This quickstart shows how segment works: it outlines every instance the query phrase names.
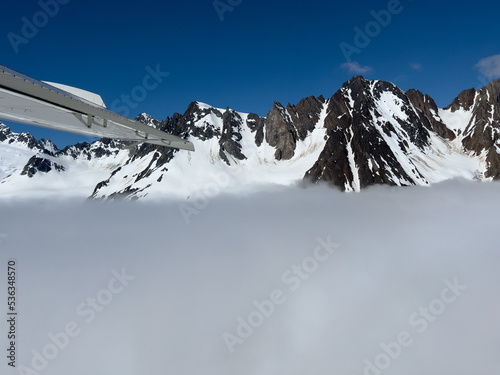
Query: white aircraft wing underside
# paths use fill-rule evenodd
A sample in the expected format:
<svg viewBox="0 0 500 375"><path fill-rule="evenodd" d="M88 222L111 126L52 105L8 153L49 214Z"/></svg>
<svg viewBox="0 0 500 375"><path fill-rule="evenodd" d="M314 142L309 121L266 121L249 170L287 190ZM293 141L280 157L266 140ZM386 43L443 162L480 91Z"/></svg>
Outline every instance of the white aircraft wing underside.
<svg viewBox="0 0 500 375"><path fill-rule="evenodd" d="M194 147L191 142L123 116L95 103L61 89L47 83L39 81L0 65L0 119L80 134L93 137L103 137L130 141L143 142L193 151Z"/></svg>

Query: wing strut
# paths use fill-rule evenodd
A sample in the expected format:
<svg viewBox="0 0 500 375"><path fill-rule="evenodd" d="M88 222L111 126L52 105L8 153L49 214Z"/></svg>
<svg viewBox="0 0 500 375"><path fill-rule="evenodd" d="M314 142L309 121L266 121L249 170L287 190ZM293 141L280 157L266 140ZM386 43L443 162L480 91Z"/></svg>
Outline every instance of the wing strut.
<svg viewBox="0 0 500 375"><path fill-rule="evenodd" d="M0 65L0 119L75 133L95 137L103 137L128 141L143 142L187 150L194 151L194 145L187 140L152 127L114 112L101 105L102 99L97 95L67 86L42 82Z"/></svg>

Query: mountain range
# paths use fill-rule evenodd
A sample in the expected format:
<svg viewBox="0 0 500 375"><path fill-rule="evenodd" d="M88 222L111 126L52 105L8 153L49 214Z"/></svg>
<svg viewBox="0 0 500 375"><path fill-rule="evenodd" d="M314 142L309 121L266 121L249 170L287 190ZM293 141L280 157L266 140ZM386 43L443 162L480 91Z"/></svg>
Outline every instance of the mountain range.
<svg viewBox="0 0 500 375"><path fill-rule="evenodd" d="M275 102L265 118L253 113L242 113L229 108L222 109L194 101L182 115L177 113L161 122L144 113L136 120L194 142L195 153L148 144L136 144L106 139L68 146L60 150L50 141L34 139L29 133L14 133L4 124L0 124L0 197L5 198L82 197L96 199L182 198L194 200L217 195L221 192L238 193L258 190L263 187L324 182L345 191L357 191L376 184L403 186L414 185L428 185L457 177L487 181L500 179L500 80L491 82L479 90L469 89L462 92L445 108L439 108L431 97L414 89L405 92L392 83L355 76L347 82L330 98L310 96L294 105Z"/></svg>

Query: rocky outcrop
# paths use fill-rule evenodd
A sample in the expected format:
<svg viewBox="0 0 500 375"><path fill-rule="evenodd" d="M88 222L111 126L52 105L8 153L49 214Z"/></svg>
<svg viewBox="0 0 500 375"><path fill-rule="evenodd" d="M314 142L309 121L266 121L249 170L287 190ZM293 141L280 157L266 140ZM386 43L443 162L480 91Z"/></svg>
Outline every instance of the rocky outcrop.
<svg viewBox="0 0 500 375"><path fill-rule="evenodd" d="M325 100L323 96L317 98L312 96L303 99L296 105L287 104L286 110L295 129L298 139L303 140L313 131L320 118L320 116Z"/></svg>
<svg viewBox="0 0 500 375"><path fill-rule="evenodd" d="M47 155L54 156L55 152L58 148L49 140L42 139L37 141L31 134L25 132L23 133L14 133L4 124L0 122L0 142L8 144L13 144L22 145L25 147Z"/></svg>
<svg viewBox="0 0 500 375"><path fill-rule="evenodd" d="M29 160L23 169L20 175L25 175L31 178L38 172L47 173L53 170L60 172L64 171L65 169L63 166L56 163L45 158L43 158L36 156L32 156Z"/></svg>
<svg viewBox="0 0 500 375"><path fill-rule="evenodd" d="M405 185L415 184L424 177L415 169L410 175L398 158L397 151L408 154L410 147L424 149L429 143L429 133L411 106L409 98L395 86L387 82L379 81L371 82L357 75L345 84L329 101L328 115L325 121L328 139L325 147L318 160L306 174L305 179L314 183L325 181L345 190L353 189L358 190L374 184ZM392 143L396 143L396 151Z"/></svg>
<svg viewBox="0 0 500 375"><path fill-rule="evenodd" d="M456 138L456 134L450 129L446 125L438 115L438 108L434 100L430 96L422 94L419 90L411 89L405 93L411 103L417 111L417 114L421 122L427 129L432 131L443 138L450 140L454 140Z"/></svg>
<svg viewBox="0 0 500 375"><path fill-rule="evenodd" d="M473 88L462 91L456 98L455 98L449 106L444 109L449 109L453 112L454 112L460 109L469 110L470 110L474 103L474 101L476 92L477 91Z"/></svg>
<svg viewBox="0 0 500 375"><path fill-rule="evenodd" d="M251 131L251 132L255 133L255 137L254 139L255 143L259 148L264 140L264 138L265 118L263 118L254 113L250 113L247 118L246 123L246 124Z"/></svg>
<svg viewBox="0 0 500 375"><path fill-rule="evenodd" d="M498 81L489 83L489 84L475 93L472 105L460 107L466 111L468 107L472 112L472 116L471 121L465 131L463 142L464 148L474 151L477 155L485 150L491 150L500 140L499 134L500 132L500 80ZM456 98L453 103L460 102Z"/></svg>
<svg viewBox="0 0 500 375"><path fill-rule="evenodd" d="M464 159L464 166L470 169L465 174L477 179L500 179L500 81L492 82L480 90L466 90L459 94L447 108L441 110L430 96L413 89L404 92L392 83L383 81L370 81L357 75L344 84L331 98L307 96L296 105L275 102L266 117L238 112L228 108L220 109L198 102L192 102L183 114L175 113L161 122L146 114L139 115L136 120L193 142L200 146L195 154L157 145L115 141L104 139L91 143L82 143L59 150L49 141L37 141L27 133L16 134L0 123L0 143L27 147L36 155L21 167L23 175L32 176L37 173L55 170L64 173L61 163L55 163L59 157L80 162L100 160L110 171L106 178L96 182L92 198L115 197L137 198L147 195L150 188L160 184L173 184L172 180L185 175L198 164L208 168L216 164L219 171L229 167L251 172L253 179L260 179L258 169L272 166L273 174L283 170L302 170L296 177L312 183L325 182L342 190L359 190L376 184L399 185L425 185L450 177L448 172L440 174L447 168L448 160ZM16 168L7 166L1 176L12 176Z"/></svg>
<svg viewBox="0 0 500 375"><path fill-rule="evenodd" d="M224 113L222 118L223 122L222 133L219 140L220 149L219 151L219 155L229 166L230 164L228 157L233 157L239 160L242 160L246 158L241 151L241 143L242 137L241 133L242 129L242 119L238 113L228 108Z"/></svg>
<svg viewBox="0 0 500 375"><path fill-rule="evenodd" d="M290 116L284 107L280 103L275 102L272 109L268 112L266 120L266 127L265 138L268 144L276 149L275 156L276 160L287 160L292 158L294 154L295 146L298 135Z"/></svg>

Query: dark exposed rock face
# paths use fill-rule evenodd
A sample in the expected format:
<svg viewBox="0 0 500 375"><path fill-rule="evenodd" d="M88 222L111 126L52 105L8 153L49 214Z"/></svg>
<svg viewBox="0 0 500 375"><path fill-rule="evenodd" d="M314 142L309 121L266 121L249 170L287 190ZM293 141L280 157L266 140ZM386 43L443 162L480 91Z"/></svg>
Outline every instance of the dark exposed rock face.
<svg viewBox="0 0 500 375"><path fill-rule="evenodd" d="M454 141L459 135L465 152L471 152L478 156L484 154L486 166L484 177L500 178L500 81L492 82L478 91L472 89L463 91L446 109L453 112L460 110L471 111L472 115L470 122L461 135L460 129L457 134L446 125L439 115L439 109L432 98L416 90L409 90L405 93L389 82L367 81L360 77L355 77L347 83L330 99L329 112L325 125L328 129L328 140L324 150L317 162L306 174L305 178L313 182L328 181L342 189L353 182L352 163L348 162L350 152L357 168L360 188L378 183L393 184L396 179L413 184L424 177L413 167L410 175L408 168L404 168L398 158L393 147L388 146L385 134L398 142L400 151L406 156L411 155L411 147L416 147L423 151L429 146L431 132L448 141ZM388 92L396 98L397 106L403 115L393 121L384 120L384 96Z"/></svg>
<svg viewBox="0 0 500 375"><path fill-rule="evenodd" d="M26 175L31 178L38 172L47 173L54 169L55 170L60 172L66 170L63 166L56 163L45 158L41 158L37 156L31 157L21 173L21 175Z"/></svg>
<svg viewBox="0 0 500 375"><path fill-rule="evenodd" d="M223 115L223 127L221 136L219 142L220 147L219 154L222 160L224 160L229 166L230 164L227 154L239 160L242 160L246 158L241 151L241 143L242 137L241 133L242 129L242 120L240 116L237 112L233 111L228 108L226 112Z"/></svg>
<svg viewBox="0 0 500 375"><path fill-rule="evenodd" d="M471 120L465 130L462 143L465 149L471 151L477 155L485 152L486 158L486 168L485 177L491 177L497 180L500 179L500 106L500 80L493 81L478 91L472 89L462 92L457 99L455 99L450 107L452 110L465 109L472 110L472 115Z"/></svg>
<svg viewBox="0 0 500 375"><path fill-rule="evenodd" d="M472 106L474 103L474 101L476 90L473 88L469 89L468 89L461 92L458 97L453 100L451 104L447 107L444 109L450 109L454 112L457 110L463 108L461 109L469 110Z"/></svg>
<svg viewBox="0 0 500 375"><path fill-rule="evenodd" d="M466 152L485 153L486 177L500 178L500 156L496 149L499 114L499 83L493 83L477 92L473 89L464 91L446 108L452 112L460 109L474 111L473 120L463 134L456 133L448 127L439 115L440 111L433 99L417 90L402 91L392 83L381 81L368 81L359 75L346 82L328 101L321 97L307 97L295 105L284 106L275 102L266 118L250 113L244 122L238 113L229 109L220 110L193 102L183 115L176 114L162 122L153 123L156 127L182 137L191 136L202 141L216 139L219 146L218 155L228 165L246 159L241 143L243 127L247 127L254 137L255 146L259 147L265 142L275 149L273 158L277 161L286 161L296 156L297 143L308 138L320 121L322 111L325 110L322 126L326 129L325 142L318 158L304 176L304 180L315 183L324 181L343 190L360 189L376 184L401 185L428 184L411 155L420 152L420 156L430 152L432 134L450 143L460 137ZM148 167L149 172L139 173L138 178L151 175L151 171L163 168L175 155L175 150L152 145L140 145L133 154L131 162L156 150L161 153ZM211 119L217 119L223 124L220 129ZM143 122L152 120L144 117ZM163 175L157 180L164 181Z"/></svg>
<svg viewBox="0 0 500 375"><path fill-rule="evenodd" d="M474 94L475 98L472 109L473 115L471 121L465 131L465 137L463 141L464 147L478 153L484 150L488 150L496 144L499 139L497 132L500 128L500 80L496 82L492 82ZM466 109L465 104L463 109ZM455 98L454 104L457 100Z"/></svg>
<svg viewBox="0 0 500 375"><path fill-rule="evenodd" d="M221 135L220 130L215 127L213 123L206 121L202 123L198 123L200 119L210 114L222 119L222 113L218 110L214 108L204 109L200 108L197 102L192 102L174 129L179 132L188 131L192 136L202 140L208 140Z"/></svg>
<svg viewBox="0 0 500 375"><path fill-rule="evenodd" d="M0 142L3 142L8 139L8 135L12 134L11 130L5 125L2 123L0 123Z"/></svg>
<svg viewBox="0 0 500 375"><path fill-rule="evenodd" d="M15 143L24 145L28 148L47 155L54 156L54 151L58 151L56 147L50 140L47 141L43 139L37 141L30 133L14 133L4 124L0 122L0 142L11 144Z"/></svg>
<svg viewBox="0 0 500 375"><path fill-rule="evenodd" d="M313 183L326 182L343 190L357 190L376 184L401 185L428 184L429 170L435 170L432 157L446 157L446 152L455 152L473 157L480 161L482 177L500 179L500 81L492 82L480 90L468 89L459 94L446 109L439 109L431 97L413 89L404 92L392 83L381 81L369 81L356 75L330 98L309 96L294 105L275 102L265 118L253 113L247 115L230 109L219 109L197 102L192 102L183 114L176 113L162 121L156 120L145 114L139 115L136 120L182 138L194 140L210 150L206 157L212 164L221 162L231 167L254 160L261 164L295 163L296 159L311 155L311 149L317 150L301 172L305 180ZM31 177L36 173L64 169L52 160L61 157L84 160L105 159L120 155L120 163L110 163L111 175L105 180L98 183L92 196L96 198L104 196L133 198L145 193L150 185L170 181L170 162L177 157L187 157L183 163L191 164L191 153L178 155L178 150L156 145L130 143L104 139L91 144L81 143L59 150L48 141L36 141L29 133L15 134L0 122L0 142L5 144L22 143L37 153L24 168L22 173ZM455 124L455 118L467 118L468 124ZM133 173L124 172L126 166L135 163ZM123 150L128 150L128 157L123 158ZM111 187L120 186L114 191L105 191ZM255 151L256 159L249 153Z"/></svg>
<svg viewBox="0 0 500 375"><path fill-rule="evenodd" d="M272 109L269 111L265 120L260 122L260 124L265 124L265 138L268 144L276 148L275 156L276 160L289 160L295 155L296 142L299 140L305 140L314 129L319 120L325 99L321 96L317 98L313 97L309 97L302 100L296 105L287 104L286 110L280 103L275 102Z"/></svg>
<svg viewBox="0 0 500 375"><path fill-rule="evenodd" d="M343 190L351 186L362 188L375 184L385 184L394 185L398 181L404 181L408 184L416 183L415 179L422 179L421 175L415 171L412 178L407 172L384 137L384 134L398 141L401 152L408 152L410 144L422 149L429 144L429 133L420 119L419 115L412 110L409 98L395 86L387 82L378 81L370 82L359 76L355 76L351 81L345 83L342 88L330 99L325 125L328 138L326 145L318 160L306 174L305 179L314 183L325 181L337 186ZM386 121L380 112L384 107L386 93L392 94L399 101L398 105L404 118L396 117L394 122ZM352 167L353 161L356 167L355 172Z"/></svg>
<svg viewBox="0 0 500 375"><path fill-rule="evenodd" d="M297 132L289 115L283 106L279 103L275 102L272 109L268 112L266 120L266 129L265 138L268 144L276 149L275 156L276 160L287 160L293 158L297 137L298 137Z"/></svg>
<svg viewBox="0 0 500 375"><path fill-rule="evenodd" d="M119 150L127 147L127 142L122 142L106 138L102 138L102 139L91 144L86 142L80 143L74 145L68 146L61 150L57 150L53 155L57 157L64 156L71 156L73 159L82 158L89 160L89 161L96 158L102 158L114 156L119 152Z"/></svg>
<svg viewBox="0 0 500 375"><path fill-rule="evenodd" d="M255 144L259 147L261 146L264 139L265 118L263 118L254 113L250 113L247 118L247 125L252 132L255 132Z"/></svg>
<svg viewBox="0 0 500 375"><path fill-rule="evenodd" d="M434 132L443 138L450 140L454 140L456 137L455 133L447 127L444 123L438 116L438 108L434 100L430 96L422 94L419 90L410 89L405 93L406 95L417 111L418 118L426 128Z"/></svg>
<svg viewBox="0 0 500 375"><path fill-rule="evenodd" d="M487 169L485 175L485 177L490 177L494 179L495 180L500 180L500 154L499 154L497 149L492 147L487 151L486 163L487 167Z"/></svg>
<svg viewBox="0 0 500 375"><path fill-rule="evenodd" d="M288 104L286 109L290 117L295 128L298 139L303 140L307 137L309 133L313 131L315 126L319 122L321 111L325 100L322 95L318 98L311 96L301 100L297 105Z"/></svg>

